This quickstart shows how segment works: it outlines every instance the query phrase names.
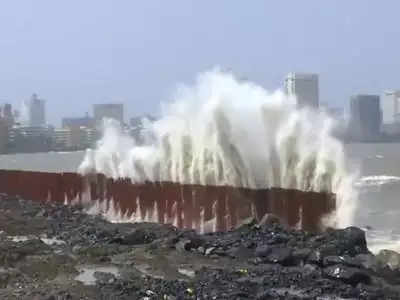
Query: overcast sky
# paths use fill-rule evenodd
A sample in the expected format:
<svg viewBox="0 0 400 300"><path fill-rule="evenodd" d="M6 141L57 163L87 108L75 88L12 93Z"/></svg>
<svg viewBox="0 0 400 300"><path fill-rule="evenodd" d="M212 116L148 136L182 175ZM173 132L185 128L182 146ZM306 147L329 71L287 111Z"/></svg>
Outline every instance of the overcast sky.
<svg viewBox="0 0 400 300"><path fill-rule="evenodd" d="M233 69L238 75L246 77L270 89L280 88L286 73L291 71L316 72L320 74L321 101L344 105L352 93L381 93L386 88L400 88L400 1L396 0L312 0L251 1L213 0L67 0L11 0L0 2L0 99L19 106L20 102L35 92L48 101L47 108L50 122L57 123L62 116L78 116L91 109L93 103L110 102L125 102L128 117L147 112L157 112L160 100L166 100L178 82L191 82L197 73L217 65Z"/></svg>

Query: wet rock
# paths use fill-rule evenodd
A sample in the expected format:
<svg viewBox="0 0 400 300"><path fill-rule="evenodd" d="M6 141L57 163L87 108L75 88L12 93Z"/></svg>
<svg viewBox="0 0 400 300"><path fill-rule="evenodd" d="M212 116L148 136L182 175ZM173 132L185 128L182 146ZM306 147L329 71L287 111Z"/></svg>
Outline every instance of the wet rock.
<svg viewBox="0 0 400 300"><path fill-rule="evenodd" d="M207 256L211 255L216 248L214 247L209 247L211 248L207 248L205 251L205 255Z"/></svg>
<svg viewBox="0 0 400 300"><path fill-rule="evenodd" d="M312 250L307 259L307 261L310 263L318 265L322 265L323 257L321 251L317 250L314 250L313 252Z"/></svg>
<svg viewBox="0 0 400 300"><path fill-rule="evenodd" d="M96 279L98 283L103 284L111 284L115 282L116 280L116 279L115 275L111 273L95 271L93 275L95 279Z"/></svg>
<svg viewBox="0 0 400 300"><path fill-rule="evenodd" d="M288 248L274 247L276 248L272 248L270 254L267 255L267 261L273 263L278 263L285 266L292 265L293 263L292 250Z"/></svg>
<svg viewBox="0 0 400 300"><path fill-rule="evenodd" d="M357 260L353 258L346 255L344 256L328 256L323 258L323 264L325 267L335 265L342 264L348 266L350 266L359 267L360 265Z"/></svg>
<svg viewBox="0 0 400 300"><path fill-rule="evenodd" d="M394 251L390 250L381 250L376 257L377 260L381 263L385 265L387 265L393 270L398 270L400 267L400 254Z"/></svg>
<svg viewBox="0 0 400 300"><path fill-rule="evenodd" d="M191 240L187 239L181 239L183 240L179 240L177 244L176 242L175 248L176 246L176 250L181 251L179 252L189 251L191 250L193 246Z"/></svg>
<svg viewBox="0 0 400 300"><path fill-rule="evenodd" d="M8 283L9 277L10 277L9 272L8 273L5 269L1 269L0 272L0 288L6 288Z"/></svg>
<svg viewBox="0 0 400 300"><path fill-rule="evenodd" d="M154 234L144 230L140 229L136 229L131 232L114 241L123 245L130 245L128 246L137 245L150 243L156 239Z"/></svg>
<svg viewBox="0 0 400 300"><path fill-rule="evenodd" d="M254 250L248 248L244 246L237 246L239 247L234 247L226 251L226 253L229 257L234 258L239 258L244 260L254 256Z"/></svg>
<svg viewBox="0 0 400 300"><path fill-rule="evenodd" d="M348 228L337 230L332 231L325 234L320 242L319 250L323 253L324 256L330 256L334 255L338 256L347 255L354 256L360 254L365 254L369 253L367 246L366 239L364 231L356 227L348 227ZM314 242L318 244L318 240Z"/></svg>
<svg viewBox="0 0 400 300"><path fill-rule="evenodd" d="M300 264L306 262L312 251L310 249L306 248L301 248L303 249L295 249L292 254L294 261L298 264Z"/></svg>
<svg viewBox="0 0 400 300"><path fill-rule="evenodd" d="M258 246L255 250L255 256L258 257L267 257L271 252L271 247L268 245L260 245L262 246Z"/></svg>
<svg viewBox="0 0 400 300"><path fill-rule="evenodd" d="M287 243L289 240L290 239L288 235L284 233L276 233L278 234L274 234L268 242L270 244L280 244Z"/></svg>
<svg viewBox="0 0 400 300"><path fill-rule="evenodd" d="M360 254L356 256L355 259L360 266L366 269L373 270L371 271L377 272L382 268L382 264L377 258L377 257L372 254Z"/></svg>
<svg viewBox="0 0 400 300"><path fill-rule="evenodd" d="M350 267L342 265L336 265L325 268L324 269L324 274L329 278L340 280L344 282L349 284L356 285L359 283L370 284L371 280L370 276L365 272L357 268Z"/></svg>

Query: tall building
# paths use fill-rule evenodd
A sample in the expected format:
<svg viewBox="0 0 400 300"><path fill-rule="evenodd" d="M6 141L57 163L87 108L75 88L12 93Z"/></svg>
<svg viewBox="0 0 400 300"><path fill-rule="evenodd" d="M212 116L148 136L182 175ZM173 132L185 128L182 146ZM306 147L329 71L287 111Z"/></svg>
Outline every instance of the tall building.
<svg viewBox="0 0 400 300"><path fill-rule="evenodd" d="M26 108L28 116L28 125L31 126L37 127L38 126L45 126L46 124L45 104L45 100L41 99L38 98L37 94L33 94L30 99L30 100L25 103Z"/></svg>
<svg viewBox="0 0 400 300"><path fill-rule="evenodd" d="M292 73L294 72L288 74L285 80L285 91L287 95L296 97L298 108L306 107L319 108L319 79L317 74L307 73Z"/></svg>
<svg viewBox="0 0 400 300"><path fill-rule="evenodd" d="M1 118L0 119L0 154L8 152L7 151L8 142L9 134L9 129L10 129L9 125L6 120L7 119Z"/></svg>
<svg viewBox="0 0 400 300"><path fill-rule="evenodd" d="M380 107L380 97L377 95L353 95L350 100L350 134L354 139L358 139L364 141L374 140L379 137L382 120L382 115Z"/></svg>
<svg viewBox="0 0 400 300"><path fill-rule="evenodd" d="M96 124L100 124L102 122L104 118L108 118L113 119L119 121L122 125L124 122L124 111L123 104L95 104L94 107L94 119L96 123Z"/></svg>
<svg viewBox="0 0 400 300"><path fill-rule="evenodd" d="M8 103L6 103L3 108L2 111L2 116L1 116L4 120L8 126L8 127L12 127L14 124L15 120L12 109L12 105Z"/></svg>
<svg viewBox="0 0 400 300"><path fill-rule="evenodd" d="M381 101L382 117L382 123L385 124L389 124L396 123L400 122L400 90L396 90L398 91L385 91Z"/></svg>

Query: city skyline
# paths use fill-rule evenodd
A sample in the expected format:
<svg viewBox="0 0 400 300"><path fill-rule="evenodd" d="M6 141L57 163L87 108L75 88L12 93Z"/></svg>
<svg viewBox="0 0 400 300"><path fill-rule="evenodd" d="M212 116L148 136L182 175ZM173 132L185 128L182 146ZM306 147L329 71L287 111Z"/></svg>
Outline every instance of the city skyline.
<svg viewBox="0 0 400 300"><path fill-rule="evenodd" d="M79 2L75 0L61 3L46 0L38 1L25 0L17 3L7 2L0 4L0 44L2 51L0 77L0 98L18 107L20 102L34 92L50 102L48 114L50 123L58 123L62 115L72 116L83 115L93 103L125 102L128 115L158 112L160 101L169 101L176 84L193 82L197 74L218 65L233 70L236 75L248 78L269 90L273 90L281 86L282 79L290 71L319 73L320 78L320 101L336 106L345 106L350 96L361 92L375 94L387 89L397 89L400 85L397 75L400 64L397 58L400 48L400 43L394 38L400 31L396 21L400 3L396 1L386 1L384 6L375 1L367 4L363 1L311 1L289 3L271 2L254 2L250 5L243 5L229 1L179 1L113 2L104 0ZM373 23L376 15L386 16Z"/></svg>

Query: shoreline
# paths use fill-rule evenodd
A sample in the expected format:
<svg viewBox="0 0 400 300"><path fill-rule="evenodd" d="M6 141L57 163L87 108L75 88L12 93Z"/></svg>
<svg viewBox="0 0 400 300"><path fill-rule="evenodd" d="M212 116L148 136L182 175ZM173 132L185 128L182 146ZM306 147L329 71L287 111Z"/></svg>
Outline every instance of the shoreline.
<svg viewBox="0 0 400 300"><path fill-rule="evenodd" d="M52 203L39 203L1 195L0 202L0 299L227 299L328 299L342 298L365 299L400 299L400 272L395 265L391 268L382 261L385 257L374 256L367 248L364 231L355 227L339 230L332 229L320 234L288 229L278 223L276 218L269 215L261 225L250 219L233 231L200 235L190 230L181 230L172 226L153 223L110 223L100 217L85 214L81 208Z"/></svg>

